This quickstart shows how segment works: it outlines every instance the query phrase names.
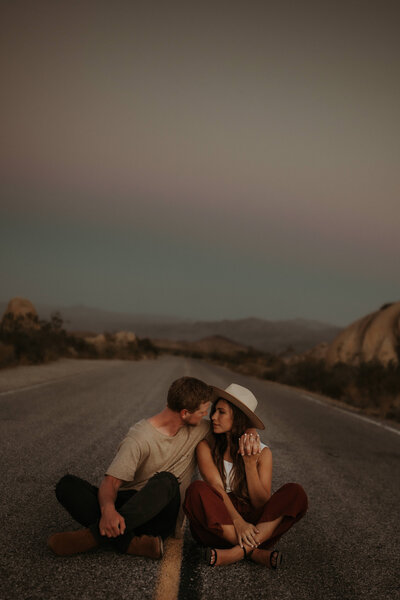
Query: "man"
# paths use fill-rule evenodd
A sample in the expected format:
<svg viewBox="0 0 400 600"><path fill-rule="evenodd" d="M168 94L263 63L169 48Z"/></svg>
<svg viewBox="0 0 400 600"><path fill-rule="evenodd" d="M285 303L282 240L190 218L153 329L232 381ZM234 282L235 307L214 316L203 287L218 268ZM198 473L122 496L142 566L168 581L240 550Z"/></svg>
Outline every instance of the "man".
<svg viewBox="0 0 400 600"><path fill-rule="evenodd" d="M194 451L198 442L205 438L209 431L209 422L203 420L215 395L214 389L198 379L184 376L172 383L168 392L167 405L162 411L146 420L141 420L132 427L120 445L117 454L108 469L99 489L74 475L65 475L56 485L56 497L73 518L87 529L53 534L48 541L49 546L57 555L69 555L90 550L104 543L111 543L119 552L159 559L163 553L163 540L175 530L179 537L183 516L180 505L191 479L195 463Z"/></svg>

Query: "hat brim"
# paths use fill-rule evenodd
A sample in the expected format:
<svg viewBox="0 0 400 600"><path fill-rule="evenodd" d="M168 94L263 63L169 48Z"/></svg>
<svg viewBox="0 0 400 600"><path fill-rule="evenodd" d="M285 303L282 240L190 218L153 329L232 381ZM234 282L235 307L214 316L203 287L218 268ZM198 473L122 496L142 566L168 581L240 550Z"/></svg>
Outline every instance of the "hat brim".
<svg viewBox="0 0 400 600"><path fill-rule="evenodd" d="M212 386L214 390L215 396L214 403L221 398L226 400L234 405L242 411L247 417L255 428L263 430L265 429L263 422L256 416L254 412L249 409L248 407L235 397L223 390L215 386Z"/></svg>

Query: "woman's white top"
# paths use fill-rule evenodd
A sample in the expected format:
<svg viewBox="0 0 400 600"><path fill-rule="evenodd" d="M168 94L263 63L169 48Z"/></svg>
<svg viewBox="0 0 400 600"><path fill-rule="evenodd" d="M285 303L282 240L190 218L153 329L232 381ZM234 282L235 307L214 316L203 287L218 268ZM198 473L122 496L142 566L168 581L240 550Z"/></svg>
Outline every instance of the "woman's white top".
<svg viewBox="0 0 400 600"><path fill-rule="evenodd" d="M233 476L233 463L228 461L224 460L225 480L226 478L225 491L228 493L232 491L231 486L231 480ZM261 450L267 447L269 447L261 442L260 443Z"/></svg>

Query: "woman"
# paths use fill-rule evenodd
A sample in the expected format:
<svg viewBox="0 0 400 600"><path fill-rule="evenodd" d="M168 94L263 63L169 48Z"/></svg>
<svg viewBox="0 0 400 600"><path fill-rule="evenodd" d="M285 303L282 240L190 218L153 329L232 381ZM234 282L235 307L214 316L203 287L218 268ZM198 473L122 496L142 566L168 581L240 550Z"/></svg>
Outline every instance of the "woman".
<svg viewBox="0 0 400 600"><path fill-rule="evenodd" d="M243 434L250 428L265 429L264 424L254 413L258 403L251 391L237 384L231 384L225 391L215 388L217 399L213 404L210 415L213 431L211 443L205 440L199 443L196 450L199 469L204 481L195 481L188 488L184 504L184 510L189 519L193 537L202 545L207 547L204 556L210 566L230 564L246 558L274 569L278 568L282 560L282 555L277 549L271 549L279 538L296 522L303 517L307 509L307 497L302 487L294 483L286 484L271 496L272 464L272 454L268 447L259 443L258 434Z"/></svg>

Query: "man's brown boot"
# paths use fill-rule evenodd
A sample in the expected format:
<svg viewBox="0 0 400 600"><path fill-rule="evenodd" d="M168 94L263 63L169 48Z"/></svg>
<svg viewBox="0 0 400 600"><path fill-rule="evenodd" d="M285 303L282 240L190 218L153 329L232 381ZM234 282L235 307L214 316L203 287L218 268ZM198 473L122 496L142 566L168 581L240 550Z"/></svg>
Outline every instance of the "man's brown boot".
<svg viewBox="0 0 400 600"><path fill-rule="evenodd" d="M49 537L48 541L48 545L54 553L61 556L72 555L74 554L88 551L98 546L98 543L89 529L88 529L69 532L57 533Z"/></svg>
<svg viewBox="0 0 400 600"><path fill-rule="evenodd" d="M161 537L157 537L146 535L139 536L133 537L130 543L126 552L132 555L142 556L154 559L161 559L163 555L163 542Z"/></svg>

